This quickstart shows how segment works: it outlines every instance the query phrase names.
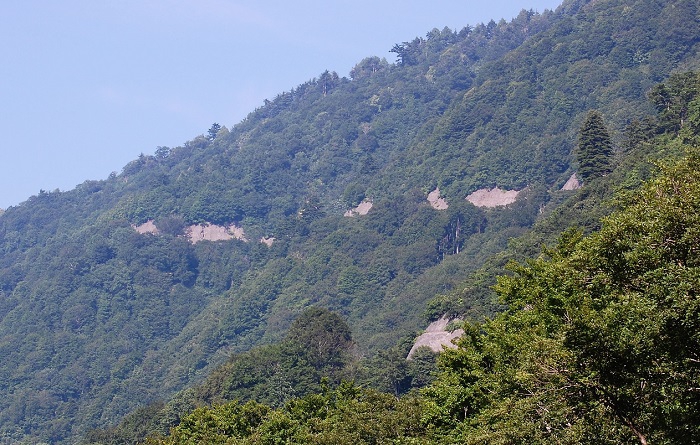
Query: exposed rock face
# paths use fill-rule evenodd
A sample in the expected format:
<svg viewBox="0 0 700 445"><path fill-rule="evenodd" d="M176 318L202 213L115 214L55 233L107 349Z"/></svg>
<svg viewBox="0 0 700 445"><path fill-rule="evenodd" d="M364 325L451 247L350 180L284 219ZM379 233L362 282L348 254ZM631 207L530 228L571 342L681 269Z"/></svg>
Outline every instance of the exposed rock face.
<svg viewBox="0 0 700 445"><path fill-rule="evenodd" d="M233 224L226 226L221 226L213 224L203 223L205 224L191 225L185 229L185 236L192 244L202 241L215 241L235 239L248 242L243 229ZM139 234L152 234L156 235L160 233L153 220L150 220L145 223L138 226L131 225ZM274 238L262 238L261 241L269 246L273 244Z"/></svg>
<svg viewBox="0 0 700 445"><path fill-rule="evenodd" d="M146 233L154 234L158 234L159 232L153 220L148 220L147 222L138 226L132 225L132 226L138 233L143 234L148 234Z"/></svg>
<svg viewBox="0 0 700 445"><path fill-rule="evenodd" d="M582 186L581 182L578 179L576 173L575 173L571 175L571 176L568 180L564 185L561 190L574 190L578 189Z"/></svg>
<svg viewBox="0 0 700 445"><path fill-rule="evenodd" d="M359 215L361 216L366 215L373 206L373 203L370 201L363 201L356 207L345 212L344 215L346 217L353 217Z"/></svg>
<svg viewBox="0 0 700 445"><path fill-rule="evenodd" d="M444 210L448 209L449 205L444 198L440 197L440 191L438 187L436 189L429 193L427 199L430 203L433 208L437 210Z"/></svg>
<svg viewBox="0 0 700 445"><path fill-rule="evenodd" d="M477 207L491 207L504 206L514 202L521 191L515 190L503 190L497 187L492 189L481 189L474 192L467 196L466 199Z"/></svg>
<svg viewBox="0 0 700 445"><path fill-rule="evenodd" d="M424 332L416 340L406 359L410 359L416 350L421 347L426 346L436 352L441 352L443 347L452 348L456 348L456 346L453 342L454 339L461 337L464 333L463 329L458 329L452 332L446 331L445 329L451 320L443 316L443 317L429 325Z"/></svg>
<svg viewBox="0 0 700 445"><path fill-rule="evenodd" d="M238 239L242 241L247 242L243 229L232 224L228 226L208 225L199 224L190 226L186 229L186 234L192 244L202 241L218 241L223 240Z"/></svg>

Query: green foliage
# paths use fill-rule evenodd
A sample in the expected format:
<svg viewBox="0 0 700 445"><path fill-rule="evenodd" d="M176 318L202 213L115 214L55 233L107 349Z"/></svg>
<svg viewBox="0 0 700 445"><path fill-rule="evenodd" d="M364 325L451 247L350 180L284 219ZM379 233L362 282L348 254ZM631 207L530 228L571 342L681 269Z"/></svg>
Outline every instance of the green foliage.
<svg viewBox="0 0 700 445"><path fill-rule="evenodd" d="M583 181L592 179L600 176L604 176L612 171L611 159L613 154L612 141L609 133L606 127L602 115L598 112L592 109L587 115L579 131L577 154L578 168L577 172Z"/></svg>
<svg viewBox="0 0 700 445"><path fill-rule="evenodd" d="M230 444L229 438L234 437L248 436L257 429L270 413L269 408L252 401L242 405L237 402L231 402L223 405L219 405L209 408L199 408L183 418L179 425L172 430L170 439L164 440L163 444ZM153 440L147 443L158 443Z"/></svg>
<svg viewBox="0 0 700 445"><path fill-rule="evenodd" d="M430 309L436 317L441 309L467 314L476 321L498 309L487 286L510 254L488 260L548 213L557 217L520 245L516 258L531 256L536 245L567 225L568 210L552 210L562 203L578 206L576 219L588 232L598 226L599 201L617 188L631 190L654 170L646 164L630 162L641 155L637 140L651 147L648 125L633 132L623 160L634 168L616 184L606 177L586 186L575 203L556 190L571 173L571 154L577 142L572 122L581 122L589 109L601 110L613 139L636 118L640 123L652 108L644 94L671 73L697 64L697 3L670 1L568 1L555 12L522 11L514 20L478 24L456 32L443 27L397 46L400 64L369 58L359 62L349 80L329 71L268 101L230 129L215 127L178 147L158 147L153 156L143 154L105 181L87 181L69 192L42 192L0 215L0 435L10 441L66 443L95 426L111 425L137 406L163 399L199 381L236 353L236 382L226 381L230 392L263 397L276 406L319 385L320 369L331 365L334 382L345 374L334 374L337 357L320 347L316 358L297 356L278 344L247 360L238 355L258 345L278 343L296 316L312 305L337 311L353 330L357 354L368 360L347 373L401 394L415 381L401 346L375 362L387 364L386 373L366 376L377 351L389 351L399 338L411 338L421 325L426 302L438 294L446 296ZM682 141L693 143L700 113L697 99L687 99L687 111L668 115L666 138L672 140L678 127L683 141L673 140L654 156L680 149ZM195 223L243 226L249 241L187 242L182 230ZM527 191L513 206L485 211L463 200L473 190L496 186ZM157 423L163 434L192 400L185 398L175 405L165 404L169 420ZM438 186L451 207L441 212L429 207L425 194ZM374 203L369 215L343 219L344 212L364 199ZM152 219L161 233L140 235L132 228ZM684 82L667 81L667 89L685 91ZM483 265L490 270L460 285ZM258 242L263 236L276 238L270 247ZM245 372L262 372L246 381Z"/></svg>
<svg viewBox="0 0 700 445"><path fill-rule="evenodd" d="M222 129L221 125L217 123L213 123L208 132L208 138L211 142L212 141L216 138L218 134Z"/></svg>
<svg viewBox="0 0 700 445"><path fill-rule="evenodd" d="M510 310L483 325L469 325L459 350L446 352L440 360L445 371L425 393L427 400L425 419L443 435L454 437L455 432L461 443L507 442L576 443L591 437L614 443L692 443L697 434L699 397L690 390L700 375L694 356L700 340L697 333L700 314L696 300L698 256L695 247L699 241L700 158L693 153L685 161L664 168L664 174L626 202L624 209L606 218L600 231L586 238L573 231L562 237L557 248L524 265L512 266L515 275L499 279L498 290Z"/></svg>
<svg viewBox="0 0 700 445"><path fill-rule="evenodd" d="M146 443L169 445L197 443L202 444L277 444L281 443L310 444L344 444L349 443L366 444L389 443L430 443L426 441L410 442L421 438L425 432L420 426L420 408L414 399L397 399L389 395L359 388L348 383L344 383L335 390L329 390L292 401L283 408L271 411L265 407L251 402L242 406L236 402L218 406L196 410L190 415L164 439L151 439Z"/></svg>
<svg viewBox="0 0 700 445"><path fill-rule="evenodd" d="M278 407L294 396L301 396L320 389L322 378L330 378L332 382L338 382L353 358L350 354L353 344L347 323L336 314L322 308L310 308L297 317L290 327L284 340L276 344L258 347L246 352L234 355L223 365L218 368L203 382L197 388L194 398L204 403L238 400L254 400Z"/></svg>
<svg viewBox="0 0 700 445"><path fill-rule="evenodd" d="M312 366L320 371L334 367L340 367L347 358L345 356L352 345L352 341L350 329L346 323L336 314L327 310L319 308L311 308L300 315L291 326L287 334L287 341L293 344L298 350L298 354L307 355Z"/></svg>
<svg viewBox="0 0 700 445"><path fill-rule="evenodd" d="M697 103L697 99L700 92L700 78L697 73L690 72L672 74L668 80L655 86L649 93L649 97L659 113L660 126L662 130L676 133L688 125L695 125L696 106L693 102ZM690 122L687 121L691 118Z"/></svg>
<svg viewBox="0 0 700 445"><path fill-rule="evenodd" d="M674 73L666 82L656 85L649 93L649 97L656 107L659 114L659 130L671 134L679 134L685 142L698 146L700 130L700 74L694 72Z"/></svg>
<svg viewBox="0 0 700 445"><path fill-rule="evenodd" d="M84 439L84 443L105 444L111 444L138 443L146 436L158 430L158 427L153 420L158 412L164 408L162 403L154 403L137 409L126 418L119 426L110 428L105 430L94 430L87 433Z"/></svg>
<svg viewBox="0 0 700 445"><path fill-rule="evenodd" d="M420 351L406 362L404 345L384 351L365 361L342 361L342 366L363 383L383 389L384 395L342 383L332 392L324 382L302 398L294 398L289 389L303 387L289 379L298 370L310 375L314 369L334 370L323 364L335 354L322 345L348 345L350 331L337 315L321 309L308 310L293 323L284 342L242 354L214 373L198 391L209 402L225 394L226 385L237 384L237 391L225 397L244 398L267 397L277 410L257 405L255 421L241 420L237 409L222 408L221 404L195 410L166 438L153 437L153 443L187 443L188 439L206 443L381 443L388 440L410 443L577 443L595 440L612 443L690 443L697 434L699 397L688 391L700 376L695 357L700 340L697 334L700 307L696 304L700 261L696 247L700 233L700 155L691 150L681 162L662 164L660 176L636 191L624 186L616 199L618 210L603 220L602 228L587 236L573 228L560 235L556 248L547 248L541 255L522 264L511 262L509 275L500 276L496 288L507 310L487 322L467 323L458 350L449 350L439 357L440 370L436 371L433 352ZM494 258L489 267L499 268L507 258L530 256L534 238L555 234L552 226L578 213L606 214L610 185L635 172L643 153L658 153L660 141L643 140L622 159L618 169L574 194L580 205L553 213L532 232L511 244L511 251ZM338 277L344 288L356 288L361 269L348 265ZM483 270L466 284L482 289L489 281L488 271ZM409 388L424 387L420 395L394 399ZM283 362L284 350L301 362ZM242 389L266 388L257 396ZM153 420L140 425L163 424Z"/></svg>

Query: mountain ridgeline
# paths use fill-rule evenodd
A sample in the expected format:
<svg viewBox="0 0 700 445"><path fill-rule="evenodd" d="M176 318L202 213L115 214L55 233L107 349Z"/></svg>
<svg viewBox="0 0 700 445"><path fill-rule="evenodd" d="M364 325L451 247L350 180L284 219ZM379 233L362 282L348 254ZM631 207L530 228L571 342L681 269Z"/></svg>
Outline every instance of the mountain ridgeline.
<svg viewBox="0 0 700 445"><path fill-rule="evenodd" d="M565 227L578 224L587 233L600 228L599 218L612 210L606 200L614 190L633 190L655 170L647 160L683 151L679 146L693 142L696 106L677 107L679 91L692 99L695 75L668 77L700 67L700 8L695 2L667 0L567 0L555 11L523 11L514 19L451 30L447 28L395 45L396 63L371 56L357 63L347 79L329 71L272 99L230 128L217 125L179 147L158 147L152 155L142 155L105 180L87 181L68 192L43 192L0 214L0 435L8 443L72 443L94 428L115 425L130 411L176 395L182 400L210 403L235 398L257 401L228 408L249 417L249 433L271 414L283 420L282 400L319 392L303 403L361 410L364 396L389 409L420 415L414 403L346 385L328 388L346 377L394 394L422 385L417 364L406 370L406 347L428 322L447 313L477 322L504 309L491 287L507 260L536 256L542 242L553 242ZM586 171L581 191L561 190L588 157L582 155L581 128L590 128L586 141L607 136L604 163ZM321 347L317 360L296 348L307 340L301 324L338 347L339 357ZM277 391L272 395L253 381L238 385L230 376L261 369L262 362L270 369L289 365L295 373L271 372L259 379ZM565 396L557 406L580 422L605 418L605 409L616 409L631 422L645 422L618 405L596 405L598 417L577 416ZM441 435L455 426L453 415L434 407L429 413ZM527 295L513 296L517 283L499 285L513 307L533 304ZM546 350L552 357L593 354L577 342L573 351L557 344ZM485 396L478 400L485 416L510 409ZM444 374L432 388L437 405L451 384ZM476 201L474 192L517 196L509 201ZM328 324L315 325L308 319L310 307L325 308L315 316ZM185 397L181 391L200 383L198 397ZM464 342L481 342L473 331ZM466 359L486 352L476 347ZM544 346L543 332L531 333ZM571 333L558 325L550 332ZM588 326L592 338L602 333Z"/></svg>

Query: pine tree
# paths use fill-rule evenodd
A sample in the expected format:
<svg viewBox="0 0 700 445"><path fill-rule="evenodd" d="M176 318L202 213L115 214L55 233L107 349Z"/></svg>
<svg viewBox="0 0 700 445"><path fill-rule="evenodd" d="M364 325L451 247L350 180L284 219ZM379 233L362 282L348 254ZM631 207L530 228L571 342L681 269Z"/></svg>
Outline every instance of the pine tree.
<svg viewBox="0 0 700 445"><path fill-rule="evenodd" d="M579 131L577 156L578 166L578 176L585 181L585 180L606 175L611 171L612 144L610 135L604 123L602 115L598 111L592 110L587 114L586 118Z"/></svg>
<svg viewBox="0 0 700 445"><path fill-rule="evenodd" d="M208 131L208 135L207 138L211 141L213 141L216 137L218 133L222 128L220 124L214 122Z"/></svg>

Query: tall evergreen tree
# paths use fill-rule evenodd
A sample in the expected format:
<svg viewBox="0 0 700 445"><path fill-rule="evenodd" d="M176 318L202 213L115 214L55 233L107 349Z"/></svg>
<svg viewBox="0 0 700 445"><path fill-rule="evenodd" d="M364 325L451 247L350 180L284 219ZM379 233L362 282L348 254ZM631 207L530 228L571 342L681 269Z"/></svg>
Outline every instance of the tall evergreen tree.
<svg viewBox="0 0 700 445"><path fill-rule="evenodd" d="M221 129L222 128L220 124L214 122L208 131L208 140L213 141L216 137L218 133Z"/></svg>
<svg viewBox="0 0 700 445"><path fill-rule="evenodd" d="M597 110L592 110L587 114L586 118L579 131L577 157L579 177L584 180L605 175L611 171L612 144L610 135L605 125L602 115Z"/></svg>

